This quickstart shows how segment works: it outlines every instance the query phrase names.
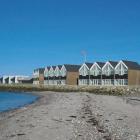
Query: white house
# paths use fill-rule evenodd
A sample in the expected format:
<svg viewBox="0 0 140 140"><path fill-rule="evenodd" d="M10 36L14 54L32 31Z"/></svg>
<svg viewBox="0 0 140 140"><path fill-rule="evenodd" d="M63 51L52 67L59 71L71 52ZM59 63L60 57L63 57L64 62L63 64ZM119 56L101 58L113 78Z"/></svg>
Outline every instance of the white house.
<svg viewBox="0 0 140 140"><path fill-rule="evenodd" d="M61 85L66 85L66 76L67 74L66 65L63 65L60 71L61 79Z"/></svg>
<svg viewBox="0 0 140 140"><path fill-rule="evenodd" d="M33 84L38 85L39 85L39 69L35 69L33 72L33 76L34 80L33 79Z"/></svg>
<svg viewBox="0 0 140 140"><path fill-rule="evenodd" d="M92 67L93 63L86 63L82 64L82 65L79 70L79 85L89 85L90 81L90 68Z"/></svg>
<svg viewBox="0 0 140 140"><path fill-rule="evenodd" d="M101 80L102 82L101 78L102 80L102 67L106 64L102 62L95 62L90 69L90 85L97 85L95 86L101 85Z"/></svg>
<svg viewBox="0 0 140 140"><path fill-rule="evenodd" d="M79 65L75 65L65 64L64 65L52 66L48 68L47 66L44 73L45 77L45 80L44 84L47 85L67 85L65 84L70 85L78 85L78 79L79 73L78 71L80 66Z"/></svg>
<svg viewBox="0 0 140 140"><path fill-rule="evenodd" d="M102 85L114 85L115 72L115 68L118 63L118 62L113 61L110 61L106 62L102 69Z"/></svg>
<svg viewBox="0 0 140 140"><path fill-rule="evenodd" d="M125 64L126 61L123 62L122 60L116 65L115 70L115 85L128 85L128 68L127 64Z"/></svg>
<svg viewBox="0 0 140 140"><path fill-rule="evenodd" d="M18 82L22 79L29 78L29 76L15 75L17 76L5 76L7 75L3 76L2 79L1 77L2 81L1 80L2 84L18 84L21 82Z"/></svg>
<svg viewBox="0 0 140 140"><path fill-rule="evenodd" d="M49 76L49 83L48 81L49 85L54 85L55 74L55 70L56 66L51 66L49 70L49 74L48 72Z"/></svg>
<svg viewBox="0 0 140 140"><path fill-rule="evenodd" d="M119 85L123 86L128 85L139 85L140 81L140 65L136 62L124 60L121 60L121 62L120 60L115 68L115 85Z"/></svg>
<svg viewBox="0 0 140 140"><path fill-rule="evenodd" d="M45 68L44 75L44 85L49 85L49 73L50 67L49 66Z"/></svg>
<svg viewBox="0 0 140 140"><path fill-rule="evenodd" d="M3 79L2 83L5 84L9 84L9 76L3 76L3 77L2 81Z"/></svg>
<svg viewBox="0 0 140 140"><path fill-rule="evenodd" d="M61 78L62 74L61 76L61 70L62 66L61 65L57 65L59 66L56 66L54 73L55 77L54 81L54 85L61 85Z"/></svg>

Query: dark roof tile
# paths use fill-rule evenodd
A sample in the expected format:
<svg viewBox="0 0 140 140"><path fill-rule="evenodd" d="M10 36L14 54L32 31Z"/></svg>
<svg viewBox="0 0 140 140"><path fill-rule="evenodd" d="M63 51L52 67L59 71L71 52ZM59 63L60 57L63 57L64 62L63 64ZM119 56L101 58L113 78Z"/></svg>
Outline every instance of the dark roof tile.
<svg viewBox="0 0 140 140"><path fill-rule="evenodd" d="M109 61L110 64L115 68L118 63L119 62L113 61Z"/></svg>
<svg viewBox="0 0 140 140"><path fill-rule="evenodd" d="M49 71L51 67L49 66L47 68Z"/></svg>
<svg viewBox="0 0 140 140"><path fill-rule="evenodd" d="M55 70L56 66L52 66L53 70Z"/></svg>
<svg viewBox="0 0 140 140"><path fill-rule="evenodd" d="M92 67L93 63L90 63L86 62L85 64L87 65L89 69Z"/></svg>
<svg viewBox="0 0 140 140"><path fill-rule="evenodd" d="M122 60L124 64L129 68L127 69L140 70L140 65L136 62L124 60Z"/></svg>
<svg viewBox="0 0 140 140"><path fill-rule="evenodd" d="M39 73L44 73L45 69L46 68L38 68L33 71L39 71Z"/></svg>
<svg viewBox="0 0 140 140"><path fill-rule="evenodd" d="M78 72L80 67L80 65L74 65L68 64L64 64L65 67L67 71L74 72Z"/></svg>
<svg viewBox="0 0 140 140"><path fill-rule="evenodd" d="M105 62L96 62L101 68L105 65Z"/></svg>
<svg viewBox="0 0 140 140"><path fill-rule="evenodd" d="M62 65L58 65L58 68L61 69L62 67Z"/></svg>

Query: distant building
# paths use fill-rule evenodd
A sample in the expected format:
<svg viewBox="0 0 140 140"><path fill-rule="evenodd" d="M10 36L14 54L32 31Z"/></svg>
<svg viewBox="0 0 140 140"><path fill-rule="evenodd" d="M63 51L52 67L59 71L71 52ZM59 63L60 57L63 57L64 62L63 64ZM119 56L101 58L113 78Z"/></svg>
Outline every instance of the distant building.
<svg viewBox="0 0 140 140"><path fill-rule="evenodd" d="M61 84L64 85L77 85L78 84L78 80L79 72L80 65L74 65L64 64L61 69Z"/></svg>
<svg viewBox="0 0 140 140"><path fill-rule="evenodd" d="M40 84L44 84L44 74L45 68L37 68L39 69L35 69L33 72L33 84L37 85Z"/></svg>
<svg viewBox="0 0 140 140"><path fill-rule="evenodd" d="M102 69L105 64L104 62L97 62L93 63L92 67L90 69L90 85L101 85L102 81Z"/></svg>
<svg viewBox="0 0 140 140"><path fill-rule="evenodd" d="M14 76L5 76L7 75L3 76L0 78L0 83L3 84L17 84L22 83L20 80L20 79L25 80L23 79L28 79L31 77L27 76L20 76L22 75ZM31 81L30 80L30 82L31 82Z"/></svg>
<svg viewBox="0 0 140 140"><path fill-rule="evenodd" d="M54 84L56 85L60 85L61 83L62 78L61 75L61 71L62 65L58 65L58 67L57 65L54 72L55 76L55 80Z"/></svg>
<svg viewBox="0 0 140 140"><path fill-rule="evenodd" d="M110 61L106 62L102 69L102 85L114 85L115 73L115 68L118 63L118 62L113 61Z"/></svg>
<svg viewBox="0 0 140 140"><path fill-rule="evenodd" d="M35 84L54 85L81 85L100 86L117 86L136 85L140 85L140 66L137 62L122 60L118 62L114 61L100 62L89 63L87 62L81 65L73 65L67 64L55 66L49 66L45 68L46 69L41 68L34 70L33 77L33 83ZM5 78L5 82L9 81L8 80L6 76Z"/></svg>
<svg viewBox="0 0 140 140"><path fill-rule="evenodd" d="M23 84L33 84L33 78L31 77L23 77L25 78L22 77L18 79L18 83Z"/></svg>
<svg viewBox="0 0 140 140"><path fill-rule="evenodd" d="M44 85L49 85L49 81L50 77L49 79L49 73L50 67L49 66L45 68L44 73Z"/></svg>
<svg viewBox="0 0 140 140"><path fill-rule="evenodd" d="M46 67L44 73L45 78L43 79L45 79L44 82L45 85L77 85L78 83L78 77L79 73L78 71L80 67L80 65L76 65L64 64L65 65L60 65L56 66Z"/></svg>
<svg viewBox="0 0 140 140"><path fill-rule="evenodd" d="M89 85L90 83L90 68L92 67L93 63L86 63L82 64L79 70L79 79L78 77L79 81L79 85Z"/></svg>
<svg viewBox="0 0 140 140"><path fill-rule="evenodd" d="M137 62L122 60L120 61L119 61L115 68L115 85L140 85L140 66Z"/></svg>
<svg viewBox="0 0 140 140"><path fill-rule="evenodd" d="M114 61L109 61L105 63L103 62L96 62L92 64L93 63L86 63L82 64L79 70L79 85L92 85L99 86L97 85L107 86L111 86L115 85L116 86L133 85L140 85L140 66L137 62L122 60L118 62Z"/></svg>

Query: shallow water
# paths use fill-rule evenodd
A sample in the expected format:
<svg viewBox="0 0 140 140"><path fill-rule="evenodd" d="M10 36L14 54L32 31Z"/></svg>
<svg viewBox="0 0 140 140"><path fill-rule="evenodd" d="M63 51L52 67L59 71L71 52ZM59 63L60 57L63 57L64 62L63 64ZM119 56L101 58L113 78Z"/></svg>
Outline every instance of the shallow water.
<svg viewBox="0 0 140 140"><path fill-rule="evenodd" d="M39 97L31 94L17 93L12 92L14 93L9 92L11 93L7 92L0 92L0 112L6 111L19 108L31 103L35 101L35 100Z"/></svg>

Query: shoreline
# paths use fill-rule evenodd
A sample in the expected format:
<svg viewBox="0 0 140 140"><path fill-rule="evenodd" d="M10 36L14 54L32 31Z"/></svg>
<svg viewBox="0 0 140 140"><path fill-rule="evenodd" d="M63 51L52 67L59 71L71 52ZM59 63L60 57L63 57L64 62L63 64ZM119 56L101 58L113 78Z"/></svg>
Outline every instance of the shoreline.
<svg viewBox="0 0 140 140"><path fill-rule="evenodd" d="M16 113L21 112L25 110L28 110L30 108L35 107L42 104L42 100L46 100L44 98L47 96L44 94L52 92L59 93L65 93L61 91L62 92L56 91L58 92L54 91L22 91L24 90L20 91L16 91L12 90L14 91L10 90L11 91L5 90L7 91L3 91L4 92L8 92L12 94L12 92L15 92L15 94L17 93L21 94L19 93L24 94L28 94L38 96L36 100L21 107L20 107L13 109L8 110L0 112L0 122L3 115L4 117L7 116L8 118L9 113L11 118L11 115L15 115ZM128 101L130 97L131 98L131 96L134 97L140 97L140 94L136 94L128 95L130 94L126 95L126 94L123 95L105 94L100 93L96 94L98 93L85 92L87 91L83 92L85 91L79 92L81 91L77 92L74 94L79 93L84 93L82 94L86 93L93 94L93 95L110 96L121 97L126 99L128 96ZM2 91L0 90L0 91L1 93ZM132 99L132 100L136 100L134 99ZM68 93L70 93L69 91Z"/></svg>
<svg viewBox="0 0 140 140"><path fill-rule="evenodd" d="M10 117L11 117L15 115L16 113L21 112L28 109L36 106L41 102L44 97L41 93L42 92L18 92L24 94L28 94L38 96L36 100L32 101L31 103L27 103L26 105L19 107L18 107L14 109L7 110L0 112L0 122L3 118L7 117L5 118ZM12 92L11 90L11 94L13 94ZM1 90L0 92L2 92ZM15 94L17 93L13 93Z"/></svg>
<svg viewBox="0 0 140 140"><path fill-rule="evenodd" d="M85 92L72 92L68 93L64 92L59 93L46 91L48 92L33 92L34 95L40 96L40 99L33 103L25 107L12 111L6 113L2 116L0 113L0 140L39 140L37 139L43 140L45 139L49 140L56 139L60 140L65 139L79 140L87 138L88 139L95 139L93 138L101 139L110 140L114 138L121 138L119 139L125 138L128 140L134 140L139 137L140 131L140 123L140 119L134 119L140 117L140 113L138 112L140 104L132 105L120 96L113 96L92 94Z"/></svg>

